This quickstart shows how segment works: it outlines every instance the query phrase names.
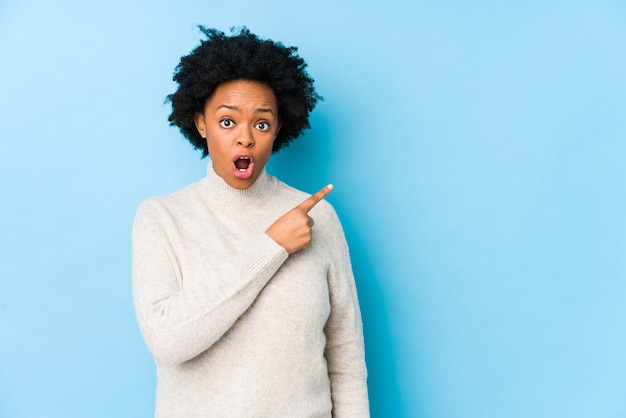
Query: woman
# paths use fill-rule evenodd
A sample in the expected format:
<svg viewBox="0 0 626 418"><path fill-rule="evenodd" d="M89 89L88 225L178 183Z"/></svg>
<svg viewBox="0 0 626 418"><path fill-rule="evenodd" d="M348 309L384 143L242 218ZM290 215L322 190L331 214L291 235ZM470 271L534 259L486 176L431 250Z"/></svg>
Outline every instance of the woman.
<svg viewBox="0 0 626 418"><path fill-rule="evenodd" d="M145 200L137 211L133 233L133 287L135 308L141 331L157 365L156 417L369 417L361 317L346 243L339 220L331 206L322 199L333 189L330 184L311 197L286 185L267 173L265 167L269 157L309 128L308 117L319 98L296 50L270 40L261 40L245 28L229 37L216 30L200 28L208 38L179 62L174 77L179 89L167 98L172 102L171 124L179 127L186 138L211 159L206 177L173 194Z"/></svg>

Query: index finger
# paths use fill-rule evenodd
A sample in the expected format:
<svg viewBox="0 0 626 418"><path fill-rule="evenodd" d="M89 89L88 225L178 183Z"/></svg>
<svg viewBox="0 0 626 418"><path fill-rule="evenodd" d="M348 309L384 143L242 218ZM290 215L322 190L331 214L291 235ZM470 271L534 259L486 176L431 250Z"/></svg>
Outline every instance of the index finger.
<svg viewBox="0 0 626 418"><path fill-rule="evenodd" d="M312 195L297 206L299 208L303 210L307 213L317 204L332 191L334 186L330 184L321 189L317 192Z"/></svg>

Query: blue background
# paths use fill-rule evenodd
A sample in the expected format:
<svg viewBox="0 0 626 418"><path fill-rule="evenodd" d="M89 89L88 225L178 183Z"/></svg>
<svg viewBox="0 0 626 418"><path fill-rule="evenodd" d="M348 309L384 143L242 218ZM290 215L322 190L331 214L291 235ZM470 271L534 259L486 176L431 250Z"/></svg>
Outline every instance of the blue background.
<svg viewBox="0 0 626 418"><path fill-rule="evenodd" d="M270 171L288 183L311 193L330 181L337 187L329 198L342 218L352 252L364 319L373 417L474 418L531 417L626 417L626 4L622 1L332 1L297 2L284 0L215 2L186 0L170 2L4 0L0 5L0 241L0 417L151 417L155 382L153 363L136 326L130 291L130 231L136 206L147 196L172 192L204 175L206 163L166 121L169 110L163 99L176 88L170 78L179 58L199 43L198 23L228 31L229 26L247 25L255 34L298 46L324 100L312 114L312 131L270 161Z"/></svg>

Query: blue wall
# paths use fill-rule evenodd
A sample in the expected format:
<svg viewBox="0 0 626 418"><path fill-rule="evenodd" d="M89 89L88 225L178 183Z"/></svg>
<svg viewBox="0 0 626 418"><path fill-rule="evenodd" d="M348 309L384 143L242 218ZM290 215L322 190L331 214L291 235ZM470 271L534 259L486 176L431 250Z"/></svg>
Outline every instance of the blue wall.
<svg viewBox="0 0 626 418"><path fill-rule="evenodd" d="M165 2L4 0L0 5L0 405L1 417L151 417L155 379L152 361L135 324L130 291L130 230L136 205L147 196L174 191L204 175L205 163L166 122L168 111L162 100L175 89L170 76L179 59L198 43L197 23L224 29L245 24L260 35L298 46L325 100L313 113L311 132L271 161L270 170L290 184L311 192L332 181L337 187L329 198L341 215L352 251L365 324L373 417L474 418L531 417L626 417L626 4L621 1L347 1L321 0L303 3L285 0L220 2L192 1Z"/></svg>

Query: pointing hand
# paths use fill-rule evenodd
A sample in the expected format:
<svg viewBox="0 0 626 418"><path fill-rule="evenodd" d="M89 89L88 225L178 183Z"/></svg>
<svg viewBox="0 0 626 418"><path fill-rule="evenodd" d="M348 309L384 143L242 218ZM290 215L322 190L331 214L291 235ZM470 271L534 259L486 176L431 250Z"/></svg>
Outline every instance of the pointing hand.
<svg viewBox="0 0 626 418"><path fill-rule="evenodd" d="M310 244L312 236L311 228L313 227L314 221L308 214L317 204L333 190L333 185L329 184L317 192L306 199L294 208L282 216L267 229L266 233L280 245L290 254L294 253Z"/></svg>

